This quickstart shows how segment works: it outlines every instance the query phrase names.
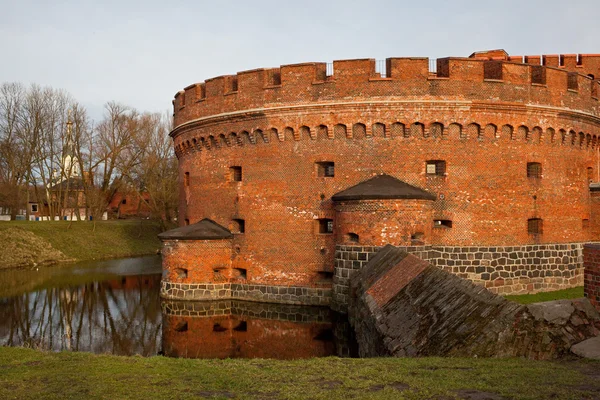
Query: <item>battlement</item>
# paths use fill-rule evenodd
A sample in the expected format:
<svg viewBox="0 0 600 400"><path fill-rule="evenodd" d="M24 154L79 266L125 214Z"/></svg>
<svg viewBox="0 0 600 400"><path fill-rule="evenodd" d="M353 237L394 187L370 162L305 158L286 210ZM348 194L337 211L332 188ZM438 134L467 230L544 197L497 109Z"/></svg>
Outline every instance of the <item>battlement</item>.
<svg viewBox="0 0 600 400"><path fill-rule="evenodd" d="M456 58L452 57L433 60L426 58L391 58L378 62L374 59L337 60L330 64L320 62L283 65L278 68L256 69L213 78L189 86L175 95L174 106L175 126L180 125L191 120L232 112L290 105L347 101L361 101L378 98L486 100L558 106L599 115L598 92L600 83L593 78L590 73L600 67L600 55L580 55L546 56L544 66L539 56L517 57L497 55L486 57L481 53L475 53L469 58Z"/></svg>

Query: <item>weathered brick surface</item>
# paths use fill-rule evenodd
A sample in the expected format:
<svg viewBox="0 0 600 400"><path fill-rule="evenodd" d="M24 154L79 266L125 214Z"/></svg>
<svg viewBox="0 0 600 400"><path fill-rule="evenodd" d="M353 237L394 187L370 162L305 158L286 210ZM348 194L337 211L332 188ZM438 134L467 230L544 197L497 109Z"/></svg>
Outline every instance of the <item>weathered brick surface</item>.
<svg viewBox="0 0 600 400"><path fill-rule="evenodd" d="M392 243L406 245L414 234L424 232L425 245L463 247L518 247L541 244L580 243L597 239L587 178L598 181L598 136L600 132L600 107L597 97L598 84L583 74L572 76L569 71L597 74L596 57L584 56L582 66L572 66L570 57L564 68L544 67L545 84L531 81L537 70L531 65L514 62L501 63L502 79L485 79L485 60L449 58L438 62L438 75L429 74L427 59L389 59L385 79L375 72L374 60L334 61L333 76L327 76L324 63L292 65L274 69L247 71L234 76L213 78L177 94L175 101L175 129L171 132L180 166L180 220L194 223L206 217L232 229L234 219L245 219L245 233L235 235L232 241L231 269L247 270L247 284L320 288L324 278L333 272L335 243L352 230L364 229L362 245L381 245L387 237ZM331 195L383 172L438 196L428 211L416 202L393 209L386 222L367 212L356 214L340 206L338 217ZM446 160L445 175L427 175L427 160ZM315 225L318 218L334 219L334 234L319 234ZM335 177L321 177L315 162L335 161ZM527 219L543 218L543 234L528 234ZM542 163L542 178L527 178L527 162ZM578 278L561 272L550 285L570 285ZM474 265L450 265L451 257L443 267L457 268L459 274L484 274L468 270ZM496 267L490 272L516 279L511 261L511 271ZM242 181L233 181L230 170L232 166L242 166ZM433 228L433 220L451 220L452 228ZM503 285L534 285L538 282L512 282ZM369 239L368 223L377 224ZM396 229L383 235L383 225ZM184 185L184 174L189 172L189 185ZM197 265L192 256L188 265ZM417 216L409 220L404 213Z"/></svg>
<svg viewBox="0 0 600 400"><path fill-rule="evenodd" d="M583 253L584 257L585 278L584 276L584 291L585 295L594 306L600 311L600 244L589 244L584 247Z"/></svg>
<svg viewBox="0 0 600 400"><path fill-rule="evenodd" d="M534 359L550 359L569 354L570 346L600 333L600 315L586 299L570 300L524 305L511 302L479 286L432 266L426 266L423 261L392 246L384 246L352 280L349 310L349 319L356 332L361 357L386 356L445 356L524 357Z"/></svg>
<svg viewBox="0 0 600 400"><path fill-rule="evenodd" d="M193 358L228 358L232 357L293 359L326 356L335 354L335 345L332 339L333 324L329 309L322 307L312 307L243 302L232 300L224 300L216 302L185 302L163 301L163 333L162 338L163 350L167 356Z"/></svg>
<svg viewBox="0 0 600 400"><path fill-rule="evenodd" d="M418 241L430 243L432 234L433 224L432 201L424 200L401 200L378 200L338 202L335 206L336 211L335 220L336 244L349 243L347 233L354 233L358 235L360 242L373 246L382 246L386 244L391 244L401 246L410 246L414 240L410 238L415 234L419 235Z"/></svg>
<svg viewBox="0 0 600 400"><path fill-rule="evenodd" d="M231 240L168 240L163 242L162 252L163 280L169 282L185 284L198 283L229 283L233 275L231 266L232 250ZM182 268L187 270L187 277L182 277L180 274Z"/></svg>

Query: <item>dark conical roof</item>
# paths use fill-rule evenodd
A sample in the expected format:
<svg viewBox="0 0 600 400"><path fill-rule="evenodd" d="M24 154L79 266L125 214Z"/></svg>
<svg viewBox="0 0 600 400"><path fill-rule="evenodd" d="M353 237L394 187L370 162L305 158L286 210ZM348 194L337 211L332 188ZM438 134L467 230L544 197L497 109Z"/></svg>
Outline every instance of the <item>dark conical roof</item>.
<svg viewBox="0 0 600 400"><path fill-rule="evenodd" d="M362 200L387 199L416 199L435 200L437 196L420 188L413 186L388 175L384 174L372 178L335 194L332 198L335 201Z"/></svg>
<svg viewBox="0 0 600 400"><path fill-rule="evenodd" d="M159 239L164 240L211 240L228 239L233 237L232 233L226 228L209 219L205 218L197 223L181 227L164 232L158 235Z"/></svg>

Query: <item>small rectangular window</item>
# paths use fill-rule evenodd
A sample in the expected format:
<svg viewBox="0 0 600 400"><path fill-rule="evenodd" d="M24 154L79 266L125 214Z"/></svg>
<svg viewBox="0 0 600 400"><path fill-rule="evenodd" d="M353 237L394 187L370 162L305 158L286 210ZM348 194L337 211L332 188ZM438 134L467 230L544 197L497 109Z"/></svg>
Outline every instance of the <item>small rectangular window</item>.
<svg viewBox="0 0 600 400"><path fill-rule="evenodd" d="M585 230L589 229L590 225L589 223L589 219L582 219L582 229Z"/></svg>
<svg viewBox="0 0 600 400"><path fill-rule="evenodd" d="M446 162L443 160L430 160L426 162L426 174L429 175L441 176L445 176L446 170Z"/></svg>
<svg viewBox="0 0 600 400"><path fill-rule="evenodd" d="M38 212L38 205L36 204L31 204L31 212Z"/></svg>
<svg viewBox="0 0 600 400"><path fill-rule="evenodd" d="M317 175L320 177L334 177L335 173L335 164L336 163L327 161L325 162L318 162L316 163L317 167Z"/></svg>
<svg viewBox="0 0 600 400"><path fill-rule="evenodd" d="M542 168L541 163L533 162L528 162L527 165L527 176L528 178L539 179L542 177Z"/></svg>
<svg viewBox="0 0 600 400"><path fill-rule="evenodd" d="M577 91L578 89L578 74L576 73L568 73L567 78L567 89Z"/></svg>
<svg viewBox="0 0 600 400"><path fill-rule="evenodd" d="M538 235L543 233L543 223L542 219L538 218L533 218L528 220L528 232L529 234Z"/></svg>
<svg viewBox="0 0 600 400"><path fill-rule="evenodd" d="M185 219L184 221L185 225L186 226L190 225L190 220L189 219Z"/></svg>
<svg viewBox="0 0 600 400"><path fill-rule="evenodd" d="M534 84L546 84L546 68L542 66L535 66L535 65L530 67L531 69L531 82Z"/></svg>
<svg viewBox="0 0 600 400"><path fill-rule="evenodd" d="M434 227L439 228L452 228L452 221L450 220L434 220Z"/></svg>
<svg viewBox="0 0 600 400"><path fill-rule="evenodd" d="M318 224L318 233L321 234L332 234L333 232L333 220L331 219L323 218L317 220Z"/></svg>
<svg viewBox="0 0 600 400"><path fill-rule="evenodd" d="M498 61L491 60L484 62L484 79L501 80L503 79L502 68L502 62Z"/></svg>
<svg viewBox="0 0 600 400"><path fill-rule="evenodd" d="M234 219L233 221L232 232L235 233L241 234L245 233L245 220L241 219Z"/></svg>
<svg viewBox="0 0 600 400"><path fill-rule="evenodd" d="M231 181L237 182L241 182L242 180L242 167L240 166L233 166L231 167L230 168L230 175Z"/></svg>
<svg viewBox="0 0 600 400"><path fill-rule="evenodd" d="M184 187L189 187L190 181L190 174L189 172L185 172L184 177Z"/></svg>

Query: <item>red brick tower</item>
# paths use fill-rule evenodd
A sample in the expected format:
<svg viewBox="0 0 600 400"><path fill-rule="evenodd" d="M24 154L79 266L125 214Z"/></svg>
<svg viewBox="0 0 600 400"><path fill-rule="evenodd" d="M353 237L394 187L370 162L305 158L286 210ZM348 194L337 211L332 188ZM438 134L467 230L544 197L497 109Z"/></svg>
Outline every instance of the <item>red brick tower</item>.
<svg viewBox="0 0 600 400"><path fill-rule="evenodd" d="M600 55L524 57L516 58L497 51L489 54L476 52L472 58L446 58L430 64L427 58L390 58L379 71L372 59L334 61L332 68L324 63L307 63L241 72L234 76L221 76L186 88L175 96L175 127L171 133L180 167L180 221L193 224L207 217L232 231L229 271L239 273L226 278L230 288L226 296L256 300L314 304L329 304L333 275L340 273L339 290L346 290L340 261L361 261L356 254L373 252L386 241L406 247L435 265L501 293L519 293L567 287L583 283L582 244L597 239L596 202L590 198L589 180L598 181L598 137L600 133L600 107L596 77L600 75ZM382 174L429 194L432 198L335 200L331 196ZM190 274L213 256L178 257ZM166 290L174 278L170 274L163 281L163 296L181 297ZM206 283L203 279L187 281L186 285ZM176 290L196 290L183 285Z"/></svg>

